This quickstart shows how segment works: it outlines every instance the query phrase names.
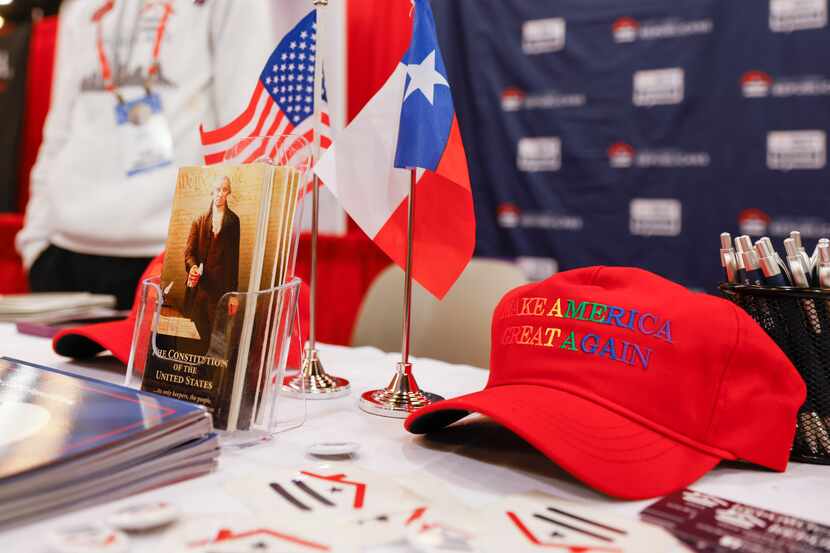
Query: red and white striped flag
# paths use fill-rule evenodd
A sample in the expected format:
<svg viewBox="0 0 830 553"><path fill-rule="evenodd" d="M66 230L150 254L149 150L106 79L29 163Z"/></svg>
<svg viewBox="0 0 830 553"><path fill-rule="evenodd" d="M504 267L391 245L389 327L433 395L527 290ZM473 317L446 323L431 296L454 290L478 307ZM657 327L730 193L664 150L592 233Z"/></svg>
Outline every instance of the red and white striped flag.
<svg viewBox="0 0 830 553"><path fill-rule="evenodd" d="M307 157L312 150L303 146L314 144L315 67L318 62L316 13L313 9L289 31L271 54L262 71L247 108L229 124L211 131L200 129L205 165L220 163L250 163L259 159L275 159L281 152L283 159L275 160L282 164L291 163L295 165L305 160L292 159L300 151ZM321 151L331 145L330 122L324 89L320 108L322 123L320 134ZM303 139L296 139L285 145L280 137L288 133ZM254 140L250 137L272 137L268 139Z"/></svg>

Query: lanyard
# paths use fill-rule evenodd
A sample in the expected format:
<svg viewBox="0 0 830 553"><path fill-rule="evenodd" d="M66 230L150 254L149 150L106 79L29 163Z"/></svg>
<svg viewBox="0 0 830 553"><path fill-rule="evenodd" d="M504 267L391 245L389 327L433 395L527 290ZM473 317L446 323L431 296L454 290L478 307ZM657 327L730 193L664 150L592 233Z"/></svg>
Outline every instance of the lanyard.
<svg viewBox="0 0 830 553"><path fill-rule="evenodd" d="M115 0L106 0L103 5L94 12L92 20L96 25L96 45L98 58L105 89L115 95L120 103L125 102L116 89L113 79L113 71L104 46L102 24L103 18L114 9ZM155 33L154 42L151 52L151 60L145 80L145 88L149 94L150 86L153 80L158 76L160 51L161 46L168 21L173 10L171 1L160 2L163 10ZM142 2L142 6L134 24L130 45L130 57L140 23L140 17L159 3L152 2ZM119 23L114 49L117 55L119 43L121 27ZM125 63L129 63L129 57Z"/></svg>

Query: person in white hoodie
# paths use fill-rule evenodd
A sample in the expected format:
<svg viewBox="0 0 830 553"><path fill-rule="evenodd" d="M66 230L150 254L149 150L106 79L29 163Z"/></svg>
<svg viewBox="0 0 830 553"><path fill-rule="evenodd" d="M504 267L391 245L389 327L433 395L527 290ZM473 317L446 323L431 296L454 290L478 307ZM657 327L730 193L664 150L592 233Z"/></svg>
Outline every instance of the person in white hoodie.
<svg viewBox="0 0 830 553"><path fill-rule="evenodd" d="M269 0L66 0L61 10L51 106L44 130L44 137L31 178L31 196L22 230L15 241L28 272L31 291L86 291L115 294L120 308L130 307L139 277L150 260L164 248L178 166L202 164L199 125L209 130L229 122L245 109L264 62L279 39L274 24L279 15Z"/></svg>

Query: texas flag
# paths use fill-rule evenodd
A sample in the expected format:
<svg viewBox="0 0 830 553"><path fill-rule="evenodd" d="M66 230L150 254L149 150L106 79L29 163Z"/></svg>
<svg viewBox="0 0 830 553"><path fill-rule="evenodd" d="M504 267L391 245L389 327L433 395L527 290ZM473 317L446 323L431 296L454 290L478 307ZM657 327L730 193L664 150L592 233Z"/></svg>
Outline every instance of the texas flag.
<svg viewBox="0 0 830 553"><path fill-rule="evenodd" d="M414 211L413 277L436 297L442 298L464 269L472 256L475 243L475 221L468 169L445 67L437 39L432 12L428 0L414 0L414 16L412 40L402 60L389 78L318 162L315 171L322 181L338 198L342 206L369 237L399 266L404 267L406 260L408 196L410 185L410 168L417 168Z"/></svg>

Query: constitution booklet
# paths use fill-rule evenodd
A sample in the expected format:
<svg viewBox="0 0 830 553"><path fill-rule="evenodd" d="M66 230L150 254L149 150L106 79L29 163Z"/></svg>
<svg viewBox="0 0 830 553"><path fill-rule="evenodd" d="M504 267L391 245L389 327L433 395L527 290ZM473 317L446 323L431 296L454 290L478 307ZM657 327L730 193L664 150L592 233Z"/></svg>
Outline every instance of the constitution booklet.
<svg viewBox="0 0 830 553"><path fill-rule="evenodd" d="M214 468L219 450L209 414L203 407L21 361L3 358L0 362L0 527L114 499L209 472Z"/></svg>
<svg viewBox="0 0 830 553"><path fill-rule="evenodd" d="M250 425L256 368L263 366L262 350L258 346L267 338L273 312L272 295L255 293L283 284L287 275L300 175L294 169L262 163L240 165L220 165L212 167L184 167L179 170L160 285L164 293L154 344L149 350L141 389L205 406L213 415L216 428L226 430L246 429Z"/></svg>

